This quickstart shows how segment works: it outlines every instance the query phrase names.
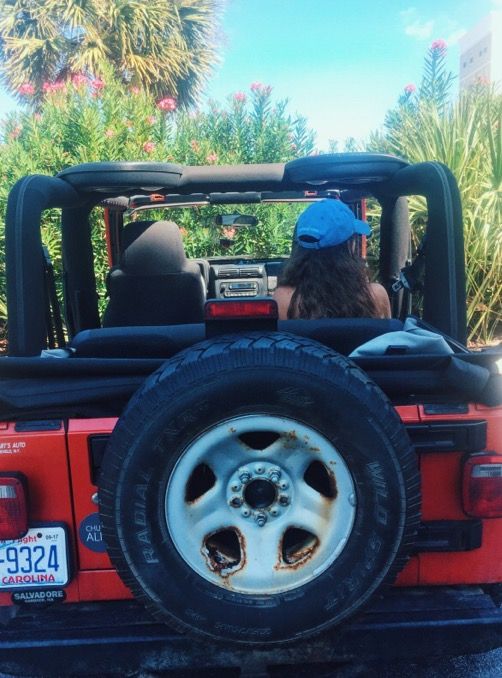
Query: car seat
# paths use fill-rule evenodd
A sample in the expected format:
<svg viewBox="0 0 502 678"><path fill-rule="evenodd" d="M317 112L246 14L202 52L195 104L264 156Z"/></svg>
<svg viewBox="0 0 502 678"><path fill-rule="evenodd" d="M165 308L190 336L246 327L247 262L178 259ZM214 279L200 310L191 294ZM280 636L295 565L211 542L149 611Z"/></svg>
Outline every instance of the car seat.
<svg viewBox="0 0 502 678"><path fill-rule="evenodd" d="M110 271L107 283L109 302L103 317L103 327L168 325L201 322L203 318L203 309L206 296L206 286L198 264L190 261L186 257L179 227L174 222L158 221L154 222L133 222L125 227L122 234L122 253L119 265Z"/></svg>

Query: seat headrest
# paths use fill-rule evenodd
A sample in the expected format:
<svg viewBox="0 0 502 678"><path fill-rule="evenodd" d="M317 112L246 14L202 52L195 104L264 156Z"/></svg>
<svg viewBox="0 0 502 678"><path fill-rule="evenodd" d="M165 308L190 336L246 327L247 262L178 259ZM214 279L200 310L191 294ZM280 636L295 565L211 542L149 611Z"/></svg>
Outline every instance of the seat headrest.
<svg viewBox="0 0 502 678"><path fill-rule="evenodd" d="M128 248L140 235L156 221L153 220L146 220L142 221L138 221L130 222L123 227L120 237L121 241L120 251L122 252Z"/></svg>
<svg viewBox="0 0 502 678"><path fill-rule="evenodd" d="M180 230L176 223L169 221L157 221L155 222L135 222L136 229L129 224L130 230L123 242L126 246L122 253L120 268L126 273L137 275L162 275L179 273L186 268L187 259L185 254Z"/></svg>

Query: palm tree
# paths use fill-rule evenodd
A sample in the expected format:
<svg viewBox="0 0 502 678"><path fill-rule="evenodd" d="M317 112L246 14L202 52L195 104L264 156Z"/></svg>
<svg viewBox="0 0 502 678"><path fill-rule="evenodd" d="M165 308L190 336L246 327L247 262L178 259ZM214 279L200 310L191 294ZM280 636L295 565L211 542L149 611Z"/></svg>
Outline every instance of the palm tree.
<svg viewBox="0 0 502 678"><path fill-rule="evenodd" d="M123 81L145 88L160 98L164 96L176 97L182 106L195 103L216 59L216 34L222 3L218 0L0 0L0 76L7 89L16 95L27 84L34 87L36 102L42 95L44 82L63 80L75 73L82 73L94 77L102 76L103 64L110 63L116 75Z"/></svg>

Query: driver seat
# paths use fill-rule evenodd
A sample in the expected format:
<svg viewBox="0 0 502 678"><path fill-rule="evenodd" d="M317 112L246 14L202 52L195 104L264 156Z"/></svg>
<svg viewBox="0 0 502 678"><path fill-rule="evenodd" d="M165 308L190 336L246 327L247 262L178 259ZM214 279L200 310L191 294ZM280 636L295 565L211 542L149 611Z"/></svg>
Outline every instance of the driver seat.
<svg viewBox="0 0 502 678"><path fill-rule="evenodd" d="M103 327L171 325L202 322L204 305L206 297L206 287L198 264L187 260L179 227L172 221L134 222L125 227L122 236L124 246L119 265L110 271L107 282L109 301L103 317Z"/></svg>

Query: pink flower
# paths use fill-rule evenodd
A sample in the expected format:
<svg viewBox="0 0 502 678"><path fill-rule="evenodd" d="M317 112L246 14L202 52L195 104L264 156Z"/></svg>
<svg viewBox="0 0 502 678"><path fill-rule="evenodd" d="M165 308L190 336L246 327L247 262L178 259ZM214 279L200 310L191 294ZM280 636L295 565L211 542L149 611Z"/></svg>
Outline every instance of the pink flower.
<svg viewBox="0 0 502 678"><path fill-rule="evenodd" d="M64 90L66 88L66 84L63 80L59 80L54 82L45 81L42 86L43 92L47 94L51 94L58 91Z"/></svg>
<svg viewBox="0 0 502 678"><path fill-rule="evenodd" d="M198 141L194 139L192 139L190 143L191 149L195 152L199 152L200 150L200 145Z"/></svg>
<svg viewBox="0 0 502 678"><path fill-rule="evenodd" d="M264 85L263 83L257 82L253 82L250 86L251 91L257 93L261 95L268 96L272 91L272 87L269 85Z"/></svg>
<svg viewBox="0 0 502 678"><path fill-rule="evenodd" d="M206 159L207 163L211 164L215 164L217 162L218 158L217 154L214 152L210 152L206 157Z"/></svg>
<svg viewBox="0 0 502 678"><path fill-rule="evenodd" d="M485 76L478 76L477 80L476 78L476 83L481 86L488 86L490 83L490 79Z"/></svg>
<svg viewBox="0 0 502 678"><path fill-rule="evenodd" d="M157 118L154 116L148 116L147 118L147 122L149 125L153 125L157 122Z"/></svg>
<svg viewBox="0 0 502 678"><path fill-rule="evenodd" d="M110 138L112 138L116 133L114 130L109 128L109 129L106 130L104 134L105 134L105 137Z"/></svg>
<svg viewBox="0 0 502 678"><path fill-rule="evenodd" d="M143 144L143 149L146 153L150 154L151 153L155 150L156 145L155 143L151 141L148 141Z"/></svg>
<svg viewBox="0 0 502 678"><path fill-rule="evenodd" d="M447 48L447 44L445 40L441 39L438 39L433 41L431 45L431 49L435 51L445 51Z"/></svg>
<svg viewBox="0 0 502 678"><path fill-rule="evenodd" d="M33 115L35 121L40 122L42 119L42 115L39 113L35 113L34 116Z"/></svg>
<svg viewBox="0 0 502 678"><path fill-rule="evenodd" d="M105 86L105 82L100 78L96 78L92 80L90 84L92 88L96 91L98 91L102 90Z"/></svg>
<svg viewBox="0 0 502 678"><path fill-rule="evenodd" d="M88 84L88 77L81 73L78 73L73 75L71 79L72 83L75 87L79 87Z"/></svg>
<svg viewBox="0 0 502 678"><path fill-rule="evenodd" d="M138 95L140 92L140 88L136 86L132 86L130 89L131 93L134 95Z"/></svg>
<svg viewBox="0 0 502 678"><path fill-rule="evenodd" d="M185 237L188 235L188 232L186 228L184 227L180 227L180 230L179 228L182 237L184 238Z"/></svg>
<svg viewBox="0 0 502 678"><path fill-rule="evenodd" d="M30 96L34 94L35 93L35 89L33 85L28 82L24 82L19 88L18 93L23 96Z"/></svg>
<svg viewBox="0 0 502 678"><path fill-rule="evenodd" d="M177 102L175 98L171 97L166 97L158 101L158 106L159 110L170 112L170 111L174 111L177 107Z"/></svg>
<svg viewBox="0 0 502 678"><path fill-rule="evenodd" d="M231 240L235 237L236 232L236 228L234 227L227 227L222 229L222 231L223 237L227 238Z"/></svg>
<svg viewBox="0 0 502 678"><path fill-rule="evenodd" d="M239 91L240 92L236 92L233 96L234 101L240 103L244 103L246 100L246 96L243 92Z"/></svg>
<svg viewBox="0 0 502 678"><path fill-rule="evenodd" d="M408 83L404 88L404 92L407 94L411 94L416 91L416 86L412 83Z"/></svg>
<svg viewBox="0 0 502 678"><path fill-rule="evenodd" d="M18 138L20 135L22 130L22 126L20 125L18 125L14 128L13 128L9 135L10 138L14 140Z"/></svg>

